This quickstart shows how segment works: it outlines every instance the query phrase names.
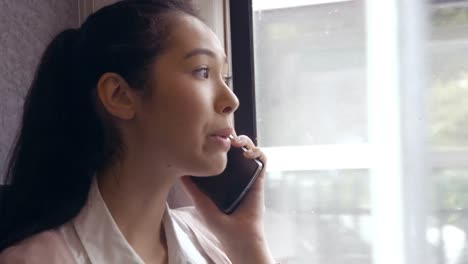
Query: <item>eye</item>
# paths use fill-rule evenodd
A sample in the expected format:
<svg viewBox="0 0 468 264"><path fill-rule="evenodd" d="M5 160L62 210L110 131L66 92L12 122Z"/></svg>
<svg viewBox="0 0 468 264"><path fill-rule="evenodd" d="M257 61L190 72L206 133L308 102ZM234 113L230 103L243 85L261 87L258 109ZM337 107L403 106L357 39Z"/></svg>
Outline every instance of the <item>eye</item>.
<svg viewBox="0 0 468 264"><path fill-rule="evenodd" d="M198 78L204 79L208 79L209 77L209 68L207 67L204 67L197 69L193 71L193 74Z"/></svg>
<svg viewBox="0 0 468 264"><path fill-rule="evenodd" d="M224 74L223 79L226 85L230 87L232 82L232 75L225 75Z"/></svg>

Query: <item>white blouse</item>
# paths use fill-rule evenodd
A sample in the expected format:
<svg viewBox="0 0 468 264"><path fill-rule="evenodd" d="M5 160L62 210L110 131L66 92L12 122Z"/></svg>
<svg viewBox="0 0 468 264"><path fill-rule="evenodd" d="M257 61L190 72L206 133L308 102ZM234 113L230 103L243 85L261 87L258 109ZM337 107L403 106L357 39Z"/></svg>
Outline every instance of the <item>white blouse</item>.
<svg viewBox="0 0 468 264"><path fill-rule="evenodd" d="M42 264L46 263L57 264L144 264L144 262L125 239L111 215L99 191L95 180L91 187L87 203L76 218L57 228L39 233L4 250L0 255L0 264ZM211 263L222 264L230 264L230 261L223 251L221 245L214 235L209 232L204 226L193 207L170 209L166 204L166 209L163 219L163 224L167 241L169 264L207 264Z"/></svg>

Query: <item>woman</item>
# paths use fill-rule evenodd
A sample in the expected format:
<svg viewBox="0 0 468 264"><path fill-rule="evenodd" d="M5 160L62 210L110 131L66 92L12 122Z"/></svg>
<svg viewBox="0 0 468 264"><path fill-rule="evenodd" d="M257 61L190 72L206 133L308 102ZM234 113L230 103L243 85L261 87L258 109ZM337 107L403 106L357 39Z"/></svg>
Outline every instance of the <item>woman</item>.
<svg viewBox="0 0 468 264"><path fill-rule="evenodd" d="M214 33L196 17L190 5L180 0L127 0L104 8L89 17L79 29L65 30L56 37L45 51L25 103L21 129L14 147L6 177L8 189L1 198L0 215L0 263L252 263L274 263L266 243L262 225L264 174L260 177L240 207L231 215L225 215L183 175L217 175L225 168L228 148L246 145L250 150L244 155L250 159L259 158L265 162L264 156L248 137L242 135L230 143L228 135L234 133L232 126L233 112L238 108L238 100L226 84L226 57ZM181 180L194 201L196 210L172 210L167 207L166 199L174 181Z"/></svg>

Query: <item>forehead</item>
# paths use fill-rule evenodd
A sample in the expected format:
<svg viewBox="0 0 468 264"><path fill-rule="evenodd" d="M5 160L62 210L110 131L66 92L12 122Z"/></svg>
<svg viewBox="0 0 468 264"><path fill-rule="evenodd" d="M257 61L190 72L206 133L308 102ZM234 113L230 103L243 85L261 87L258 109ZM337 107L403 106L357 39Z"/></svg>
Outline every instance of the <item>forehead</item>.
<svg viewBox="0 0 468 264"><path fill-rule="evenodd" d="M178 53L182 56L196 49L208 49L214 52L219 58L224 60L225 55L224 50L219 40L216 35L212 30L196 17L185 15L181 15L176 17L172 25L172 30L170 39L169 50L167 51L174 51Z"/></svg>

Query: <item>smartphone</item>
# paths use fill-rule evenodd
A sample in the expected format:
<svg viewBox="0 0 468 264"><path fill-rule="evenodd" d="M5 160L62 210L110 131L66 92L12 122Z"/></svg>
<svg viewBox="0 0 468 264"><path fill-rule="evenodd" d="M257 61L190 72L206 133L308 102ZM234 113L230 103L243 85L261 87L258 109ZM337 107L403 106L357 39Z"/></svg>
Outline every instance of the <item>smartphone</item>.
<svg viewBox="0 0 468 264"><path fill-rule="evenodd" d="M203 192L208 195L213 202L217 205L220 210L226 214L231 214L236 209L250 189L264 167L263 163L258 159L248 159L243 156L243 153L248 149L244 147L231 147L227 154L227 160L228 158L226 169L219 175L207 177L200 177L192 176L191 179L201 190Z"/></svg>

